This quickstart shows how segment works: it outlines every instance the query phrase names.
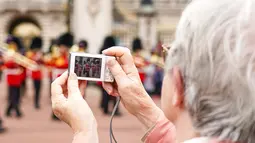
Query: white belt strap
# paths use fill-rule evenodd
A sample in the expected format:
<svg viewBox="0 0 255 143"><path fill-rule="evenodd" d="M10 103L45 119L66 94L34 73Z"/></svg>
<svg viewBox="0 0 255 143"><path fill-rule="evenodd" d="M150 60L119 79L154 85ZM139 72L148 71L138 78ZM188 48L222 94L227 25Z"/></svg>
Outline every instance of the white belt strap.
<svg viewBox="0 0 255 143"><path fill-rule="evenodd" d="M4 70L5 74L8 75L17 75L21 74L21 70L18 68L14 68L16 69L8 69Z"/></svg>

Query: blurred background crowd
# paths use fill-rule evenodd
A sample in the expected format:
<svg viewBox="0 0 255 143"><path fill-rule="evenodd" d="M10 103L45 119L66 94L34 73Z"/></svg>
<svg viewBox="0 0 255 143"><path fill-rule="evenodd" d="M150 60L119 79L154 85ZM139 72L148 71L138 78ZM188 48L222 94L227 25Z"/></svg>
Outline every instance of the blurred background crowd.
<svg viewBox="0 0 255 143"><path fill-rule="evenodd" d="M0 0L0 49L1 53L0 60L0 64L1 82L5 82L8 88L4 88L7 94L2 96L6 96L6 107L0 104L0 133L4 133L7 130L3 123L2 116L22 118L24 114L20 107L22 106L22 98L26 96L26 90L33 90L33 106L38 111L41 107L40 99L41 98L42 83L46 77L49 81L48 85L68 68L68 56L69 52L82 52L96 54L101 54L102 51L112 46L122 46L127 47L131 50L142 81L147 91L151 96L160 97L164 71L163 67L164 49L163 43L165 47L169 47L182 10L187 5L189 0ZM108 107L109 102L117 103L115 98L108 95L101 87L101 83L90 82L89 85L98 87L102 94L101 99L99 102L103 113L107 115L111 113ZM27 84L26 80L32 80L32 86ZM118 110L116 116L124 115ZM58 120L53 114L52 115L52 120Z"/></svg>

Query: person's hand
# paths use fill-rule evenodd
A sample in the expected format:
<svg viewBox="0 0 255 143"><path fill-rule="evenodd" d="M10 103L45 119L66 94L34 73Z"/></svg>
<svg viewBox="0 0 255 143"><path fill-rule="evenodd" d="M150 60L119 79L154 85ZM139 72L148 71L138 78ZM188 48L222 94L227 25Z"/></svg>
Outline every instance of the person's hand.
<svg viewBox="0 0 255 143"><path fill-rule="evenodd" d="M115 56L117 59L111 59L107 61L107 65L113 76L115 80L115 83L103 83L103 87L110 95L117 96L121 96L121 100L124 106L129 112L137 117L146 127L150 128L156 121L158 117L162 111L158 108L150 97L146 92L143 86L139 76L138 71L134 63L133 58L128 48L120 47L113 47L103 51L103 54L110 56Z"/></svg>
<svg viewBox="0 0 255 143"><path fill-rule="evenodd" d="M79 83L76 74L70 74L69 78L67 72L66 72L63 74L54 81L51 86L51 92L52 108L55 115L60 119L65 122L73 129L74 133L80 133L89 132L97 127L96 122L96 121L90 108L84 99L83 99L81 91L85 91L84 90L86 86L86 81L80 81ZM80 92L79 87L82 88Z"/></svg>

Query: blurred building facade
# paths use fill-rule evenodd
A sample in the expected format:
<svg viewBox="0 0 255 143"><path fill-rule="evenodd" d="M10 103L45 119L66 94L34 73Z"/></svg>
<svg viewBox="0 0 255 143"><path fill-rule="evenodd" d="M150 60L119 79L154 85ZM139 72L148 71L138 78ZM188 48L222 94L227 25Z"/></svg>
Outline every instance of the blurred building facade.
<svg viewBox="0 0 255 143"><path fill-rule="evenodd" d="M120 36L122 41L124 41L124 44L130 46L131 41L133 36L138 36L142 38L145 46L150 46L146 48L152 48L159 40L163 43L169 44L172 40L175 29L180 17L181 13L190 0L114 0L114 6L116 11L122 15L123 19L119 21L117 16L115 13L115 19L113 32ZM141 10L144 9L148 11L146 6L143 7L142 4L147 3L152 3L153 13L150 15L141 13Z"/></svg>
<svg viewBox="0 0 255 143"><path fill-rule="evenodd" d="M67 23L66 18L67 14L66 11L68 2L72 1L71 22L71 30L74 34L77 41L81 39L85 39L89 41L90 48L90 52L96 53L100 47L104 37L107 35L112 34L119 38L120 44L129 47L134 37L139 36L143 41L145 46L149 49L155 46L159 40L163 43L171 43L172 38L181 13L183 9L190 0L0 0L0 42L2 45L8 33L15 34L21 36L26 40L33 36L41 35L45 43L44 48L48 48L51 39L55 38L60 34L68 30L66 23Z"/></svg>
<svg viewBox="0 0 255 143"><path fill-rule="evenodd" d="M23 38L24 41L27 45L26 40L32 38L30 37L41 35L44 41L44 48L47 49L50 43L50 40L55 38L61 33L66 31L66 17L65 10L66 0L1 0L0 3L1 7L0 8L0 43L3 44L7 35L10 34L14 34Z"/></svg>
<svg viewBox="0 0 255 143"><path fill-rule="evenodd" d="M96 42L92 42L91 48L90 52L95 53L102 42L103 38L97 35L99 33L103 34L104 36L108 34L112 34L119 38L120 44L126 46L130 47L132 42L133 38L139 36L142 40L145 48L150 49L156 46L156 44L160 41L163 43L169 44L172 40L173 35L175 31L176 26L179 20L181 13L190 0L103 0L74 0L73 25L73 30L76 35L76 39L82 39L82 37L88 39L93 39L97 38ZM92 28L95 33L89 32ZM89 16L93 21L93 22L89 20ZM91 25L92 27L88 27L85 25ZM83 18L83 21L79 20ZM87 40L92 41L94 40Z"/></svg>

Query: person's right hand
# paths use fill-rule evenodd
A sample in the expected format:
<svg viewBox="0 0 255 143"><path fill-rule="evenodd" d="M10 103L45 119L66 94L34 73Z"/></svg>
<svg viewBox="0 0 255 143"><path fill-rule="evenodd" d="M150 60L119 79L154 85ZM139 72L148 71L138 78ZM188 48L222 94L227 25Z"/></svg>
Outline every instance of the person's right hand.
<svg viewBox="0 0 255 143"><path fill-rule="evenodd" d="M113 76L115 80L115 84L109 83L103 83L103 87L110 95L117 96L121 96L121 100L124 106L129 112L137 117L146 127L150 128L156 121L158 117L162 111L158 108L150 97L146 92L143 86L139 76L138 71L134 63L133 58L128 48L116 46L103 51L103 54L110 56L115 56L117 59L111 59L107 61L107 65Z"/></svg>

